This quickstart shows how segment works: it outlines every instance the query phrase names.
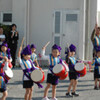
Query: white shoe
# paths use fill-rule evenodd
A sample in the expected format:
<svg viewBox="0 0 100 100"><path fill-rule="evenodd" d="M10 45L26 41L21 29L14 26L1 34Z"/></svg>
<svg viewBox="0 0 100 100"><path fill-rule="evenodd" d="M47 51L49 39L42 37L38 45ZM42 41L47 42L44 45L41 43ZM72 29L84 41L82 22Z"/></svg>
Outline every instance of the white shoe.
<svg viewBox="0 0 100 100"><path fill-rule="evenodd" d="M52 100L59 100L56 98L51 98L53 99L49 99Z"/></svg>
<svg viewBox="0 0 100 100"><path fill-rule="evenodd" d="M45 97L41 100L51 100L47 97Z"/></svg>

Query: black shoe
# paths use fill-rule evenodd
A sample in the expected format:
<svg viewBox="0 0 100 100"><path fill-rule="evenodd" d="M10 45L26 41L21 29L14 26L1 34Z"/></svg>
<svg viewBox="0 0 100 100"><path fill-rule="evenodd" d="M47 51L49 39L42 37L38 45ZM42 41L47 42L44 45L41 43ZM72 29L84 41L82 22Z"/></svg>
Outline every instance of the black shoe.
<svg viewBox="0 0 100 100"><path fill-rule="evenodd" d="M75 92L70 93L74 96L78 97L80 95L75 93Z"/></svg>
<svg viewBox="0 0 100 100"><path fill-rule="evenodd" d="M73 97L70 93L66 93L66 96L69 97Z"/></svg>
<svg viewBox="0 0 100 100"><path fill-rule="evenodd" d="M94 90L98 90L98 87L96 86L95 85ZM100 88L99 87L99 89L100 89Z"/></svg>

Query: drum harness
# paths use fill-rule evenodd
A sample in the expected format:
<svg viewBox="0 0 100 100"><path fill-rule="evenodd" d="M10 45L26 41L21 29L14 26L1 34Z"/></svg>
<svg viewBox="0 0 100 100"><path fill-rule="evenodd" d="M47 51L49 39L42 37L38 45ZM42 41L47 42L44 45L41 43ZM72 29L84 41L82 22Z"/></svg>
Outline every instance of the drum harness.
<svg viewBox="0 0 100 100"><path fill-rule="evenodd" d="M39 82L35 82L31 79L30 75L30 71L31 72L36 69L34 67L31 60L29 60L31 64L32 68L30 68L23 70L25 76L36 84L37 84L39 88L43 88L43 87ZM23 62L24 66L26 66L24 60ZM29 75L26 74L29 73Z"/></svg>
<svg viewBox="0 0 100 100"><path fill-rule="evenodd" d="M50 56L50 61L51 63L49 67L49 69L53 75L55 75L53 71L53 67L54 67L52 64L52 57L53 59L52 54L50 54L51 58ZM60 61L59 64L61 63L62 65L62 60L59 56ZM59 78L61 77L57 76L55 77ZM64 65L64 67L65 67L65 66Z"/></svg>

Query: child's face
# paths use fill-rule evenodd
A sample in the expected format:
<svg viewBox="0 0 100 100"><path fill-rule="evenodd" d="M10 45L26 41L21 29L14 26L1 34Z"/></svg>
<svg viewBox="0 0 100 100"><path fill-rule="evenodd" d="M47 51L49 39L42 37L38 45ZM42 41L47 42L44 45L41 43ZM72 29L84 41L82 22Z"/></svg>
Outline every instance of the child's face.
<svg viewBox="0 0 100 100"><path fill-rule="evenodd" d="M97 53L97 57L100 57L100 51L98 52Z"/></svg>
<svg viewBox="0 0 100 100"><path fill-rule="evenodd" d="M7 47L3 46L2 45L1 49L4 53L5 52L7 51Z"/></svg>
<svg viewBox="0 0 100 100"><path fill-rule="evenodd" d="M32 53L33 53L37 50L35 48L31 48Z"/></svg>
<svg viewBox="0 0 100 100"><path fill-rule="evenodd" d="M75 54L74 50L73 52L70 52L70 56L74 56Z"/></svg>
<svg viewBox="0 0 100 100"><path fill-rule="evenodd" d="M23 57L25 60L29 60L31 57L31 55L23 55Z"/></svg>
<svg viewBox="0 0 100 100"><path fill-rule="evenodd" d="M52 54L54 57L58 57L60 54L60 53L58 49L54 49L53 51L52 49Z"/></svg>

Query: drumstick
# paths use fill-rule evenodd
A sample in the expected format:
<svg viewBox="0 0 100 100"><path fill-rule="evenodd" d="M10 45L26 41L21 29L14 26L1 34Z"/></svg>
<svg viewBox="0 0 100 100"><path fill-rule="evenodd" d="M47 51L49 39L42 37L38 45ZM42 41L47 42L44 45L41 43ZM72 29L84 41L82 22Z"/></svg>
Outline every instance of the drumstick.
<svg viewBox="0 0 100 100"><path fill-rule="evenodd" d="M47 42L45 46L42 48L46 48L50 43L50 40L49 42Z"/></svg>
<svg viewBox="0 0 100 100"><path fill-rule="evenodd" d="M24 41L24 37L23 37L20 47L18 53L18 57L20 57L20 54L22 50L22 48Z"/></svg>
<svg viewBox="0 0 100 100"><path fill-rule="evenodd" d="M70 54L69 44L67 42L67 47Z"/></svg>
<svg viewBox="0 0 100 100"><path fill-rule="evenodd" d="M25 40L24 36L21 43L21 46L19 47L22 47L24 42L24 38Z"/></svg>

